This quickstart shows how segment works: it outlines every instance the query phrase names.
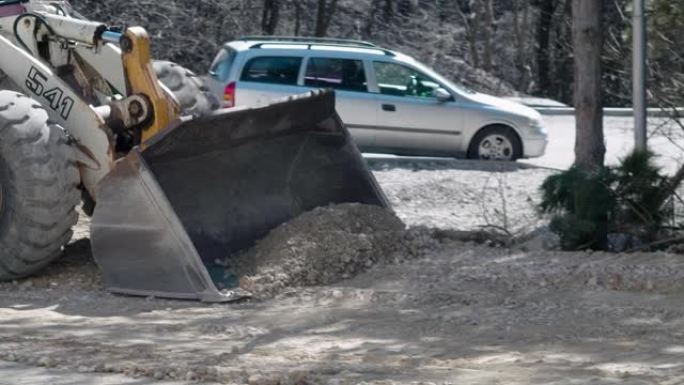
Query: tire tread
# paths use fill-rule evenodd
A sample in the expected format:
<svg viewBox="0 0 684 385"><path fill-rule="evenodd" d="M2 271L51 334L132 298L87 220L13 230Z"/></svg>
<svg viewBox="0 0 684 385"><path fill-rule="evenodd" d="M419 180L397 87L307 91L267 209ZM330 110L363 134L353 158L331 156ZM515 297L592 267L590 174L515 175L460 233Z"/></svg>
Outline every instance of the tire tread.
<svg viewBox="0 0 684 385"><path fill-rule="evenodd" d="M175 63L167 61L155 61L153 65L158 78L174 95L181 105L182 112L186 115L199 116L204 116L219 108L220 104L218 100L210 91L202 79L193 72Z"/></svg>
<svg viewBox="0 0 684 385"><path fill-rule="evenodd" d="M61 255L64 246L72 237L72 228L79 218L75 208L80 201L78 186L80 177L73 151L63 129L57 125L49 123L47 113L42 106L30 98L15 92L0 90L0 167L4 167L7 180L1 181L5 186L5 209L0 220L0 280L17 279L34 273Z"/></svg>

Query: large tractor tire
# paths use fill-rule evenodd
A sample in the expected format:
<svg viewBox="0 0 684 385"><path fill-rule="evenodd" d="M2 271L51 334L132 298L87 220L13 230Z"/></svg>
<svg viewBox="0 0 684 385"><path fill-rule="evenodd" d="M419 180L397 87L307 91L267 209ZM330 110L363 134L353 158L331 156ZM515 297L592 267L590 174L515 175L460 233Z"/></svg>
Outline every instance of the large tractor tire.
<svg viewBox="0 0 684 385"><path fill-rule="evenodd" d="M78 217L75 207L81 201L78 186L80 179L72 148L68 143L66 134L59 126L48 123L48 114L37 102L21 94L9 91L0 91L0 280L8 280L30 275L60 256L64 247L72 237L72 226L76 224Z"/></svg>
<svg viewBox="0 0 684 385"><path fill-rule="evenodd" d="M175 63L167 61L155 61L153 64L157 77L174 95L179 102L184 115L201 116L206 115L220 107L219 101L210 91L202 79L193 72Z"/></svg>

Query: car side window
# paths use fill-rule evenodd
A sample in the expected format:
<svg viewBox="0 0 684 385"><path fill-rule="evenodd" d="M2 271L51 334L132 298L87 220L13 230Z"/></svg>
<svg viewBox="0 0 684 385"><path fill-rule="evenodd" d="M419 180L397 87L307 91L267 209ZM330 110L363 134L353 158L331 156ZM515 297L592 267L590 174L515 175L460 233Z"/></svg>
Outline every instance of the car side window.
<svg viewBox="0 0 684 385"><path fill-rule="evenodd" d="M257 57L249 60L244 67L240 80L244 81L289 85L296 85L302 60L300 57Z"/></svg>
<svg viewBox="0 0 684 385"><path fill-rule="evenodd" d="M210 74L214 75L220 80L225 82L229 79L230 71L234 63L236 56L237 56L235 51L231 49L227 48L223 48L217 56L215 60L212 64L210 70Z"/></svg>
<svg viewBox="0 0 684 385"><path fill-rule="evenodd" d="M308 62L305 77L305 85L311 87L334 88L332 89L361 92L368 92L367 83L363 62L359 60L328 58L311 58Z"/></svg>
<svg viewBox="0 0 684 385"><path fill-rule="evenodd" d="M397 96L408 96L426 98L435 98L434 91L442 86L427 76L411 68L394 63L373 61L373 65L378 86L381 94Z"/></svg>

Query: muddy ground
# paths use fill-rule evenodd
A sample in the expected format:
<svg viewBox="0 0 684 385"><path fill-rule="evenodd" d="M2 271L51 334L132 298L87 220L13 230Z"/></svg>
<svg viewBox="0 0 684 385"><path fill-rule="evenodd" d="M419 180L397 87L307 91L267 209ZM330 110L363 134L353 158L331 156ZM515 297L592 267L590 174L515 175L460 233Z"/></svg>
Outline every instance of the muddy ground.
<svg viewBox="0 0 684 385"><path fill-rule="evenodd" d="M584 252L572 253L493 248L441 237L417 240L423 246L408 257L377 262L354 277L324 286L280 289L272 299L220 305L115 296L104 292L87 243L87 221L83 221L62 259L38 277L0 285L0 360L29 366L62 369L65 376L86 376L90 373L117 373L133 377L203 383L254 384L380 384L678 384L684 382L684 273L682 256L660 253L617 255ZM373 168L400 216L410 226L425 225L449 229L474 229L484 226L507 227L512 233L538 225L533 216L538 184L550 171L513 169L498 175L473 168L433 167L425 170L381 165Z"/></svg>

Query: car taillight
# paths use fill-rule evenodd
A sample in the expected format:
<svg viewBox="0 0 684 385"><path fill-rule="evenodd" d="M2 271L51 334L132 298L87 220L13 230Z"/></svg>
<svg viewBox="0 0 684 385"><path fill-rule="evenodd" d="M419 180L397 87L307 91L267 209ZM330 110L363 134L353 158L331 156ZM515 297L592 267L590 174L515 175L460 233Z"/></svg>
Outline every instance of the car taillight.
<svg viewBox="0 0 684 385"><path fill-rule="evenodd" d="M236 106L236 84L235 82L231 82L225 87L224 92L224 103L225 107L232 107Z"/></svg>

